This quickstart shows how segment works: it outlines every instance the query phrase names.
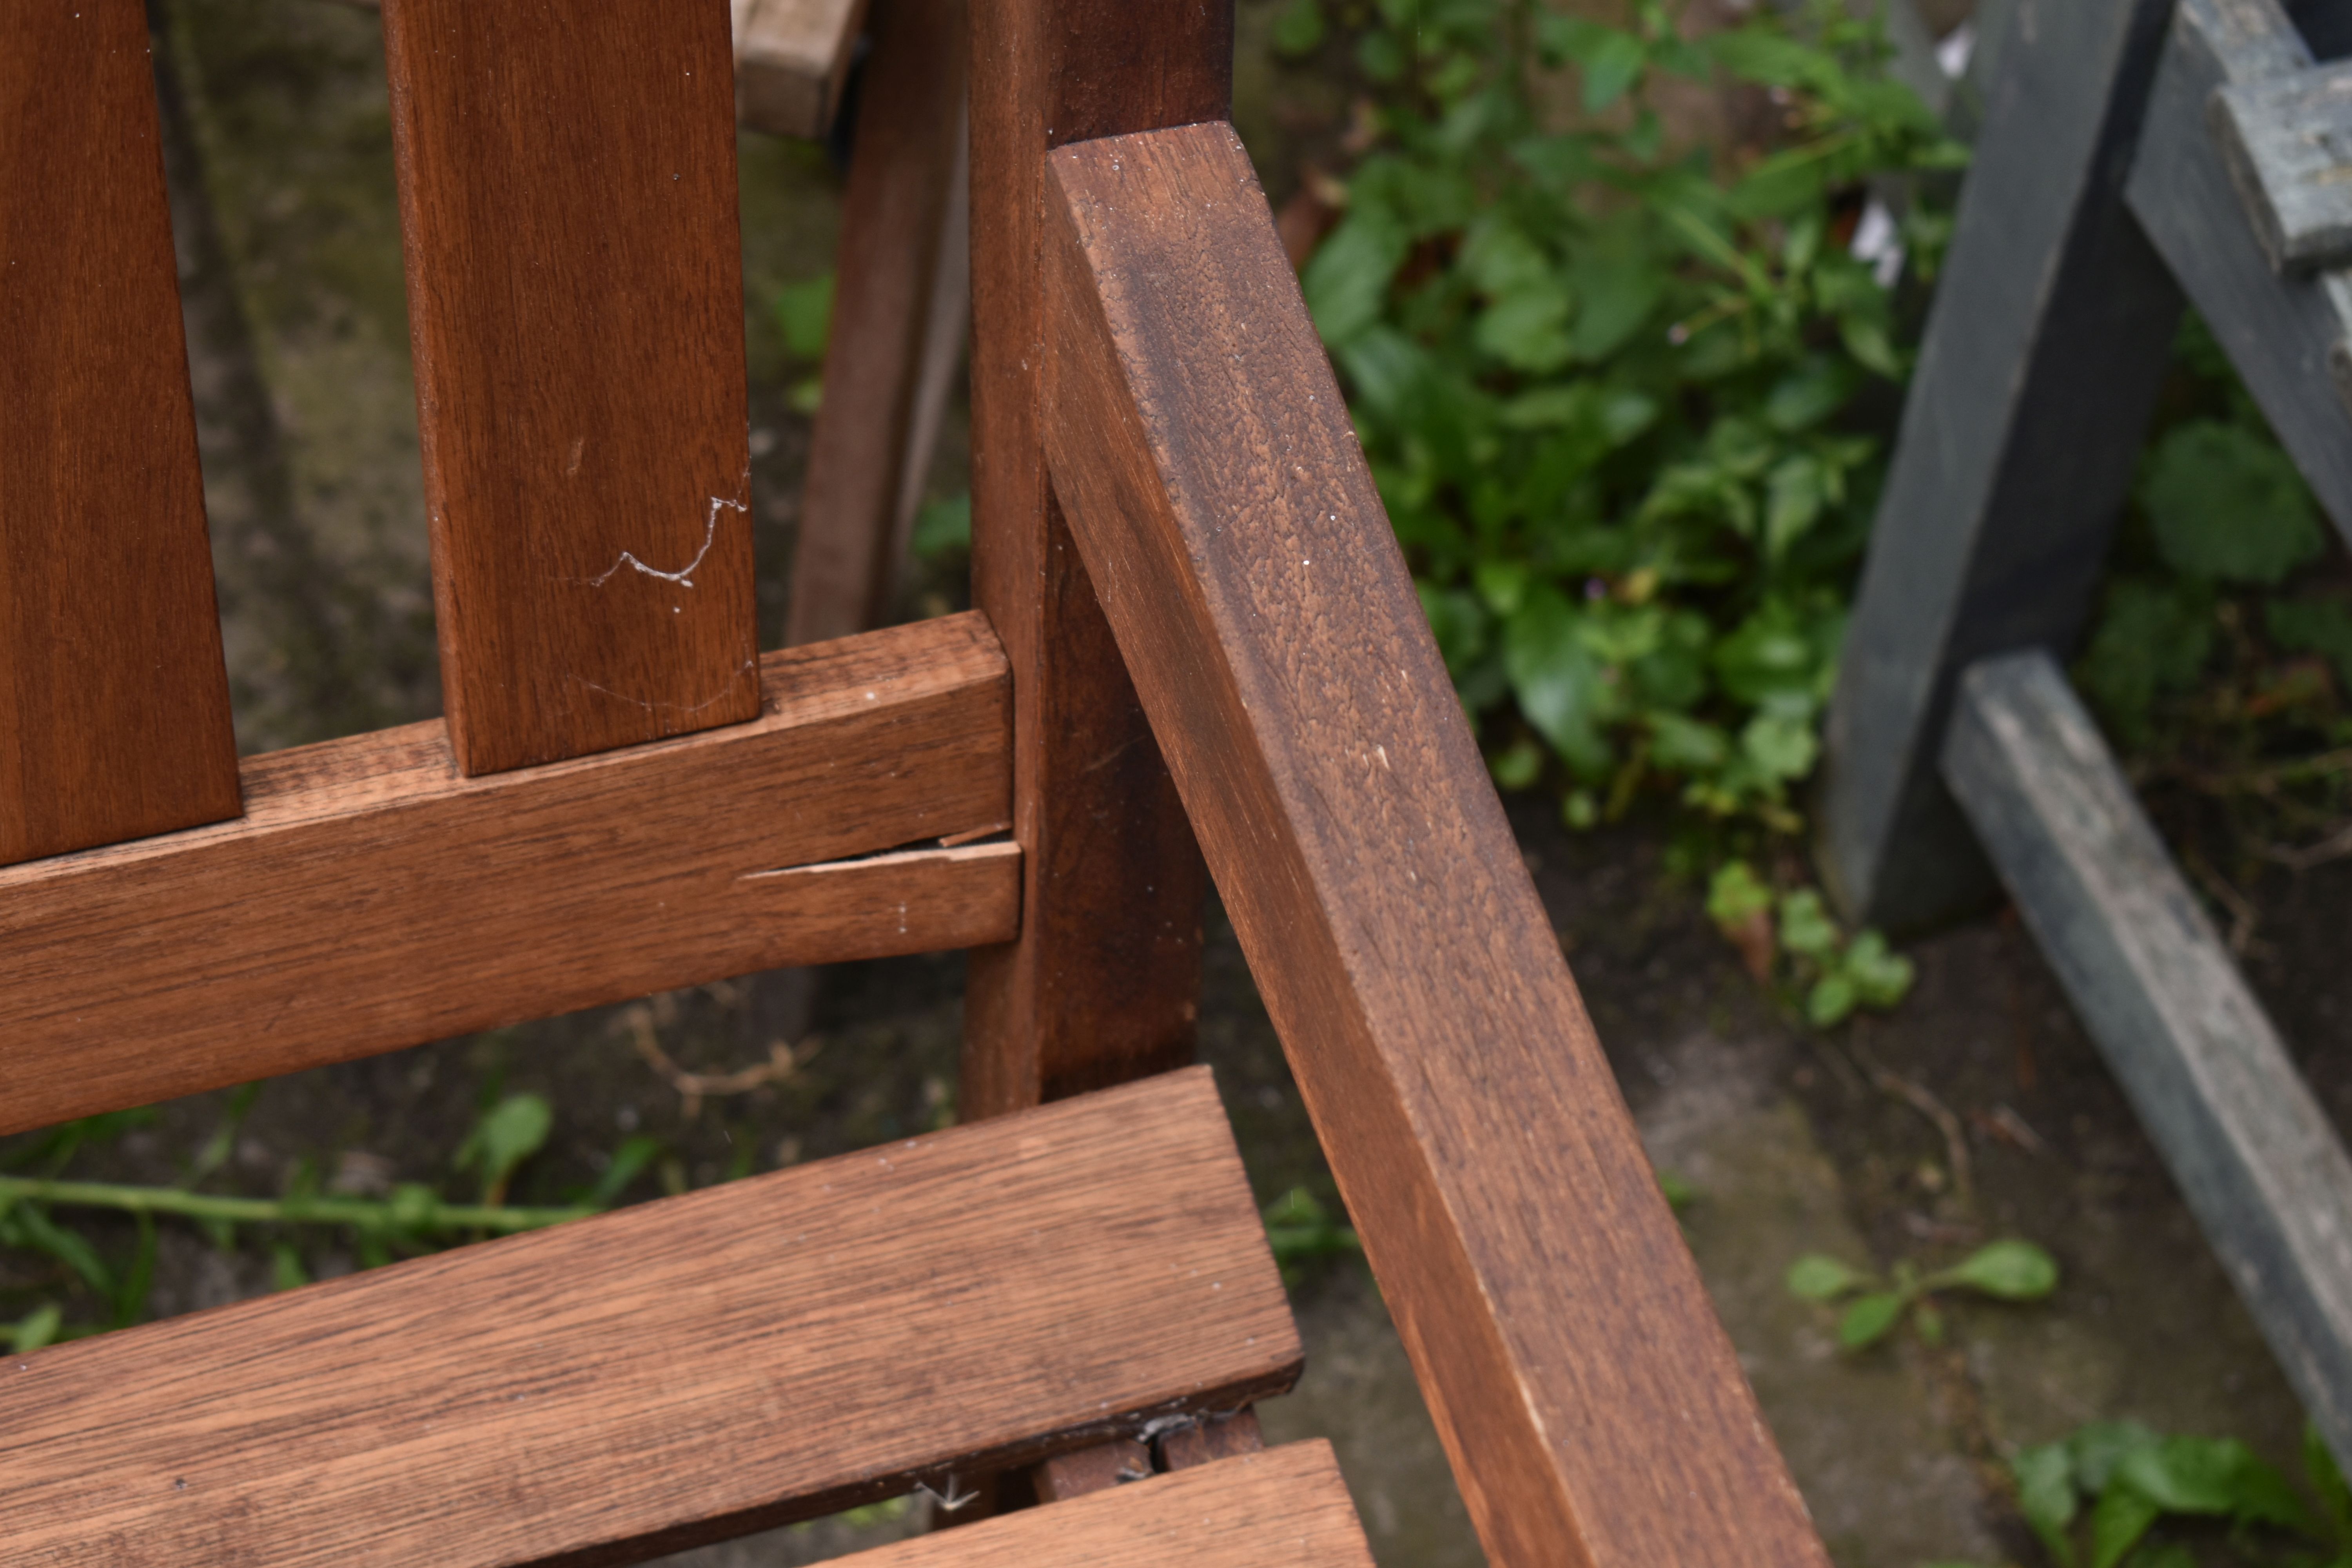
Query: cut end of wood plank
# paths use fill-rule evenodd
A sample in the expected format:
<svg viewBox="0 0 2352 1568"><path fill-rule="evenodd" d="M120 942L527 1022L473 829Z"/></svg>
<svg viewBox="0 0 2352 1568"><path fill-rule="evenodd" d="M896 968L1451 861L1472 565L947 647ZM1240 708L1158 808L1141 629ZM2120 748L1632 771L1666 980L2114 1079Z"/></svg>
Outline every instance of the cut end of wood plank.
<svg viewBox="0 0 2352 1568"><path fill-rule="evenodd" d="M738 116L742 124L775 135L820 140L828 135L838 114L867 5L866 0L732 0Z"/></svg>
<svg viewBox="0 0 2352 1568"><path fill-rule="evenodd" d="M2274 269L2282 274L2316 270L2352 262L2352 62L2333 62L2280 77L2224 84L2210 98L2208 117L2247 216Z"/></svg>

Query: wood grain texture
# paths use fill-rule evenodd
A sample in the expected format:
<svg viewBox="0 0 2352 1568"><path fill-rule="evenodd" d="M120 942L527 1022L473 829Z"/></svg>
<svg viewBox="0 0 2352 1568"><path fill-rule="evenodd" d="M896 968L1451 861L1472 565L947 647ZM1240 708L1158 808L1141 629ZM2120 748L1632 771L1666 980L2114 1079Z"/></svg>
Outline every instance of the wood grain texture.
<svg viewBox="0 0 2352 1568"><path fill-rule="evenodd" d="M866 0L730 0L738 115L742 123L772 134L822 140L830 131L840 108L867 6Z"/></svg>
<svg viewBox="0 0 2352 1568"><path fill-rule="evenodd" d="M2093 722L2050 655L2037 651L1979 663L1969 670L1943 753L1943 767L2029 927L2147 1131L2286 1375L2341 1462L2352 1462L2352 1160L2139 805Z"/></svg>
<svg viewBox="0 0 2352 1568"><path fill-rule="evenodd" d="M1191 1568L1371 1568L1372 1560L1328 1444L1315 1439L982 1522L947 1535L916 1539L839 1559L841 1568L1160 1568L1177 1563Z"/></svg>
<svg viewBox="0 0 2352 1568"><path fill-rule="evenodd" d="M249 1563L480 1568L516 1563L624 1562L931 1485L976 1462L1018 1463L1139 1428L1153 1417L1290 1386L1301 1355L1285 1295L1214 1089L1204 1068L986 1126L962 1128L0 1363L0 1498L11 1563L174 1568Z"/></svg>
<svg viewBox="0 0 2352 1568"><path fill-rule="evenodd" d="M1997 895L1993 877L1937 773L1936 757L1958 673L1978 658L2026 646L2070 646L2082 625L2126 495L2179 319L2180 292L2124 206L2122 183L2159 56L2171 0L2020 0L1987 87L1985 116L1876 518L1828 721L1817 859L1829 889L1850 917L1901 930L1935 922Z"/></svg>
<svg viewBox="0 0 2352 1568"><path fill-rule="evenodd" d="M1232 0L1001 0L972 7L972 598L1003 637L1015 685L1014 835L1025 852L1023 938L971 961L960 1105L967 1115L989 1114L1190 1059L1196 1022L1203 874L1192 833L1048 483L1040 425L1045 324L1041 251L1045 218L1045 155L1051 147L1087 137L1224 118L1231 103Z"/></svg>
<svg viewBox="0 0 2352 1568"><path fill-rule="evenodd" d="M2208 120L2219 142L2233 184L2275 271L2305 270L2352 262L2352 69L2338 62L2252 81L2224 85L2208 101Z"/></svg>
<svg viewBox="0 0 2352 1568"><path fill-rule="evenodd" d="M1179 1470L1263 1449L1265 1441L1255 1411L1245 1408L1228 1414L1219 1414L1162 1434L1158 1440L1161 1467L1165 1470Z"/></svg>
<svg viewBox="0 0 2352 1568"><path fill-rule="evenodd" d="M459 764L467 773L500 772L752 719L759 710L750 517L748 416L728 10L723 0L604 0L591 7L544 0L389 0L384 17L446 718Z"/></svg>
<svg viewBox="0 0 2352 1568"><path fill-rule="evenodd" d="M968 42L964 0L877 0L872 17L873 53L862 81L854 152L844 197L834 321L824 368L824 395L812 437L793 569L786 641L793 645L844 636L883 624L893 606L920 479L909 470L927 467L950 379L938 366L959 356L969 315L968 154L964 61Z"/></svg>
<svg viewBox="0 0 2352 1568"><path fill-rule="evenodd" d="M1822 1564L1827 1563L1651 1172L1464 719L1244 149L1229 126L1205 125L1068 146L1051 155L1057 225L1048 242L1048 451L1077 537L1408 1352L1491 1563L1517 1565Z"/></svg>
<svg viewBox="0 0 2352 1568"><path fill-rule="evenodd" d="M1124 1437L1054 1456L1036 1466L1033 1472L1034 1492L1040 1503L1062 1501L1147 1479L1153 1473L1150 1448L1134 1437Z"/></svg>
<svg viewBox="0 0 2352 1568"><path fill-rule="evenodd" d="M2340 269L2292 277L2277 276L2243 210L2207 113L2217 89L2291 78L2309 69L2313 60L2300 33L2273 0L2180 0L2126 191L2130 208L2224 350L2340 534L2352 540L2352 274Z"/></svg>
<svg viewBox="0 0 2352 1568"><path fill-rule="evenodd" d="M777 874L1005 823L1009 810L1009 719L1004 662L979 616L966 615L768 657L766 710L755 723L609 755L473 781L457 773L442 725L428 723L271 754L247 763L243 821L0 870L0 1132L758 969L1001 942L1018 929L1018 850L991 845Z"/></svg>
<svg viewBox="0 0 2352 1568"><path fill-rule="evenodd" d="M138 0L10 6L0 57L0 865L236 816L239 807L236 751L215 605L146 25Z"/></svg>

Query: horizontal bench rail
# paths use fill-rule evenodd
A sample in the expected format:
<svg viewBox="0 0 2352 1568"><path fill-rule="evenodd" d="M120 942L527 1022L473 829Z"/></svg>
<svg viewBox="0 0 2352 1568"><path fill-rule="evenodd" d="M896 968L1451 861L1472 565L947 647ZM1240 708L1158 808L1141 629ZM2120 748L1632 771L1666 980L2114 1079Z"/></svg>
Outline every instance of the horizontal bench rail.
<svg viewBox="0 0 2352 1568"><path fill-rule="evenodd" d="M1249 161L1230 125L1212 123L1068 144L1049 156L1045 442L1054 486L1359 1227L1490 1560L1500 1567L1718 1563L1819 1565L1827 1562L1651 1171L1461 711Z"/></svg>
<svg viewBox="0 0 2352 1568"><path fill-rule="evenodd" d="M1295 1383L1300 1342L1210 1074L1198 1068L1125 1089L0 1362L0 1505L9 1561L166 1568L268 1562L274 1568L621 1563L906 1492L1147 1429L1154 1420L1230 1408Z"/></svg>
<svg viewBox="0 0 2352 1568"><path fill-rule="evenodd" d="M1372 1559L1328 1444L1319 1438L1117 1486L1074 1499L839 1559L837 1568L1160 1568L1179 1562L1190 1568L1372 1568Z"/></svg>
<svg viewBox="0 0 2352 1568"><path fill-rule="evenodd" d="M763 716L749 724L541 768L469 779L458 773L437 721L269 754L244 764L247 815L238 821L0 869L0 1133L763 968L961 947L1009 939L1018 929L1019 851L1003 843L880 854L1000 829L1010 816L1010 698L1003 658L982 616L967 614L766 656Z"/></svg>

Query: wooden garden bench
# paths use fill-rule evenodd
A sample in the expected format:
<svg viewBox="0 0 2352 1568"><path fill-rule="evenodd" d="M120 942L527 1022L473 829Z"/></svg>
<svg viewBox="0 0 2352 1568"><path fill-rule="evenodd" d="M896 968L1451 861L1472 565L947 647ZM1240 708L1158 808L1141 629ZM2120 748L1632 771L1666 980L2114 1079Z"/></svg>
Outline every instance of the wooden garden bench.
<svg viewBox="0 0 2352 1568"><path fill-rule="evenodd" d="M969 947L961 1129L0 1362L0 1562L40 1563L616 1563L920 1486L1001 1517L873 1555L882 1563L1365 1563L1328 1449L1258 1450L1243 1407L1296 1377L1297 1340L1206 1074L1190 1069L1205 879L1214 874L1492 1559L1497 1564L1819 1564L1826 1562L1637 1141L1449 685L1229 112L1231 11L1199 0L989 0L971 16L975 612L761 656L755 647L728 9L717 0L390 0L385 11L446 720L239 761L231 736L141 9L135 0L30 0L0 22L0 1132L767 967Z"/></svg>

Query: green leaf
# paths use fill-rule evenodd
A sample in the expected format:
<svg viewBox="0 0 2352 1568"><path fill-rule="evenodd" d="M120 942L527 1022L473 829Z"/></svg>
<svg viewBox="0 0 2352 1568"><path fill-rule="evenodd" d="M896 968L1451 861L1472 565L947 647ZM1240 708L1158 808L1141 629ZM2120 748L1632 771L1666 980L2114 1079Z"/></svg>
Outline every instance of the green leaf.
<svg viewBox="0 0 2352 1568"><path fill-rule="evenodd" d="M971 498L968 491L958 495L926 502L916 514L910 549L919 559L933 561L971 549Z"/></svg>
<svg viewBox="0 0 2352 1568"><path fill-rule="evenodd" d="M1841 939L1838 929L1827 912L1818 890L1802 889L1786 894L1780 901L1778 928L1780 945L1790 952L1819 961L1833 952Z"/></svg>
<svg viewBox="0 0 2352 1568"><path fill-rule="evenodd" d="M2067 1445L2060 1442L2021 1451L2011 1460L2011 1470L2017 1483L2020 1510L2059 1568L2074 1568L2076 1559L2069 1533L2080 1505L2074 1480L2072 1458Z"/></svg>
<svg viewBox="0 0 2352 1568"><path fill-rule="evenodd" d="M2336 599L2271 601L2265 607L2265 628L2272 640L2286 650L2316 652L2328 659L2343 687L2352 690L2352 607Z"/></svg>
<svg viewBox="0 0 2352 1568"><path fill-rule="evenodd" d="M1874 1282L1872 1277L1826 1254L1807 1254L1791 1264L1784 1279L1787 1289L1793 1294L1806 1300L1827 1301L1853 1290L1865 1289Z"/></svg>
<svg viewBox="0 0 2352 1568"><path fill-rule="evenodd" d="M1772 908L1772 895L1746 861L1732 860L1717 868L1711 879L1705 912L1719 926L1736 926Z"/></svg>
<svg viewBox="0 0 2352 1568"><path fill-rule="evenodd" d="M62 1310L54 1303L43 1303L6 1330L11 1352L18 1354L28 1354L43 1348L55 1341L62 1322Z"/></svg>
<svg viewBox="0 0 2352 1568"><path fill-rule="evenodd" d="M2309 1530L2312 1521L2284 1477L2262 1460L2240 1439L2175 1436L2127 1452L2116 1466L2112 1489L2132 1489L2168 1513L2229 1517L2241 1523L2264 1523L2294 1530Z"/></svg>
<svg viewBox="0 0 2352 1568"><path fill-rule="evenodd" d="M1841 971L1832 970L1815 983L1808 994L1806 1009L1809 1021L1818 1027L1829 1028L1843 1021L1853 1012L1860 999L1850 978Z"/></svg>
<svg viewBox="0 0 2352 1568"><path fill-rule="evenodd" d="M1818 742L1810 721L1779 714L1759 714L1743 729L1740 739L1743 754L1768 778L1797 780L1810 773L1818 756Z"/></svg>
<svg viewBox="0 0 2352 1568"><path fill-rule="evenodd" d="M2117 1466L2130 1454L2160 1442L2157 1435L2140 1424L2133 1422L2095 1422L2084 1424L2065 1440L2074 1473L2084 1489L2095 1494L2106 1489Z"/></svg>
<svg viewBox="0 0 2352 1568"><path fill-rule="evenodd" d="M1853 985L1859 1005L1883 1010L1896 1005L1907 993L1915 978L1915 968L1909 958L1891 952L1882 933L1867 929L1854 937L1839 963L1842 973Z"/></svg>
<svg viewBox="0 0 2352 1568"><path fill-rule="evenodd" d="M1794 434L1811 427L1843 408L1852 395L1854 376L1847 366L1826 354L1813 354L1774 384L1765 402L1764 415L1767 421L1783 433Z"/></svg>
<svg viewBox="0 0 2352 1568"><path fill-rule="evenodd" d="M1271 29L1270 40L1276 54L1294 59L1311 53L1321 44L1326 33L1325 20L1318 0L1292 0L1276 16Z"/></svg>
<svg viewBox="0 0 2352 1568"><path fill-rule="evenodd" d="M2271 438L2238 425L2193 420L2173 428L2154 449L2141 481L2140 494L2164 559L2183 574L2217 581L2271 584L2319 552L2323 542L2314 502L2292 462Z"/></svg>
<svg viewBox="0 0 2352 1568"><path fill-rule="evenodd" d="M2026 1240L2009 1238L1987 1244L1958 1264L1931 1277L1932 1288L1960 1287L2002 1300L2016 1301L2044 1300L2055 1289L2060 1273L2054 1259L2042 1248Z"/></svg>
<svg viewBox="0 0 2352 1568"><path fill-rule="evenodd" d="M526 1093L506 1097L478 1121L457 1153L457 1164L478 1168L483 1180L484 1202L495 1204L501 1201L512 1172L543 1146L552 1126L552 1110L543 1097Z"/></svg>
<svg viewBox="0 0 2352 1568"><path fill-rule="evenodd" d="M1900 1293L1889 1291L1867 1294L1855 1300L1841 1320L1838 1332L1841 1344L1849 1351L1869 1347L1884 1339L1898 1323L1909 1300Z"/></svg>
<svg viewBox="0 0 2352 1568"><path fill-rule="evenodd" d="M1638 80L1646 62L1646 50L1642 39L1631 34L1612 29L1602 29L1581 58L1583 68L1582 100L1587 113L1600 113L1629 91Z"/></svg>
<svg viewBox="0 0 2352 1568"><path fill-rule="evenodd" d="M2134 743L2145 735L2157 698L2192 687L2209 661L2213 628L2210 596L2198 586L2120 579L2109 584L2097 626L2074 674L2083 689L2123 741Z"/></svg>
<svg viewBox="0 0 2352 1568"><path fill-rule="evenodd" d="M271 1251L274 1289L280 1290L296 1289L310 1284L310 1276L298 1250L289 1244L281 1242L272 1245Z"/></svg>
<svg viewBox="0 0 2352 1568"><path fill-rule="evenodd" d="M1589 364L1602 361L1631 341L1649 321L1661 298L1664 279L1660 268L1647 256L1590 254L1572 261L1567 278L1579 303L1569 346L1577 359Z"/></svg>
<svg viewBox="0 0 2352 1568"><path fill-rule="evenodd" d="M1613 753L1603 731L1620 706L1602 663L1578 633L1580 614L1557 590L1538 585L1506 625L1505 664L1523 714L1580 774L1591 781L1608 773Z"/></svg>
<svg viewBox="0 0 2352 1568"><path fill-rule="evenodd" d="M1319 245L1302 276L1301 285L1309 311L1325 343L1337 349L1379 320L1391 281L1409 249L1406 235L1384 211L1359 206Z"/></svg>
<svg viewBox="0 0 2352 1568"><path fill-rule="evenodd" d="M1704 773L1721 767L1730 753L1730 739L1720 727L1670 712L1654 711L1645 716L1652 734L1652 761L1658 765L1679 773Z"/></svg>
<svg viewBox="0 0 2352 1568"><path fill-rule="evenodd" d="M639 1134L625 1139L586 1196L586 1205L599 1209L610 1206L664 1148L661 1139L645 1134Z"/></svg>
<svg viewBox="0 0 2352 1568"><path fill-rule="evenodd" d="M1566 364L1573 353L1567 330L1571 300L1558 281L1549 279L1503 296L1478 316L1473 336L1479 348L1515 369L1538 374L1548 374Z"/></svg>
<svg viewBox="0 0 2352 1568"><path fill-rule="evenodd" d="M811 363L823 360L827 345L835 291L835 275L831 272L782 289L773 300L773 317L793 358Z"/></svg>
<svg viewBox="0 0 2352 1568"><path fill-rule="evenodd" d="M2159 1506L2127 1485L2111 1484L2099 1497L2092 1517L2092 1568L2114 1568L2162 1515Z"/></svg>
<svg viewBox="0 0 2352 1568"><path fill-rule="evenodd" d="M1653 1172L1663 1194L1672 1210L1679 1211L1692 1205L1697 1198L1697 1192L1687 1180L1673 1171L1661 1168Z"/></svg>
<svg viewBox="0 0 2352 1568"><path fill-rule="evenodd" d="M394 1229L404 1234L415 1235L431 1227L439 1206L439 1198L431 1187L422 1184L409 1183L395 1186L387 1205L387 1221Z"/></svg>
<svg viewBox="0 0 2352 1568"><path fill-rule="evenodd" d="M1809 454L1795 454L1780 461L1768 479L1764 542L1767 558L1776 562L1819 520L1828 497L1828 480L1820 461Z"/></svg>
<svg viewBox="0 0 2352 1568"><path fill-rule="evenodd" d="M90 1243L79 1234L53 1221L42 1208L29 1202L16 1206L11 1216L24 1244L67 1265L97 1294L110 1298L115 1290L111 1272Z"/></svg>
<svg viewBox="0 0 2352 1568"><path fill-rule="evenodd" d="M2352 1547L2352 1490L2328 1444L2315 1423L2305 1423L2301 1451L2305 1470L2340 1544Z"/></svg>

